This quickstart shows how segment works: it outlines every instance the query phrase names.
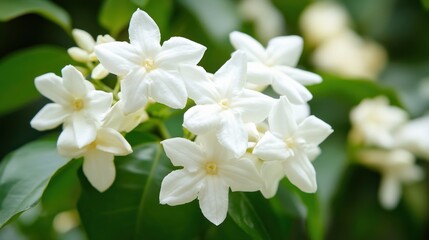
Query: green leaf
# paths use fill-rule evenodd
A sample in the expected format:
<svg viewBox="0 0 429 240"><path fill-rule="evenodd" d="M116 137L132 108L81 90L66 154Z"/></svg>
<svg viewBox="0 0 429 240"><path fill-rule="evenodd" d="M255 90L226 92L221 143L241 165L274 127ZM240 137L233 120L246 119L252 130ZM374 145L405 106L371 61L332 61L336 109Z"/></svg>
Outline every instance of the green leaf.
<svg viewBox="0 0 429 240"><path fill-rule="evenodd" d="M4 158L0 165L0 204L1 208L0 215L0 227L4 226L10 219L16 215L33 207L39 200L54 173L60 168L67 163L67 160L61 157L57 153L55 141L51 140L41 139L28 144L13 152Z"/></svg>
<svg viewBox="0 0 429 240"><path fill-rule="evenodd" d="M137 6L134 1L128 0L106 0L103 5L101 11L99 15L99 21L102 26L109 30L111 35L115 38L117 38L118 34L128 25L132 15L136 10Z"/></svg>
<svg viewBox="0 0 429 240"><path fill-rule="evenodd" d="M421 0L422 3L424 7L428 10L429 10L429 0Z"/></svg>
<svg viewBox="0 0 429 240"><path fill-rule="evenodd" d="M250 202L244 194L245 193L229 193L229 203L228 214L240 228L244 231L253 239L270 239L267 231L261 220L253 207Z"/></svg>
<svg viewBox="0 0 429 240"><path fill-rule="evenodd" d="M8 113L21 107L35 100L41 96L34 86L34 78L48 72L59 72L61 68L71 61L65 49L48 46L38 46L20 51L7 56L0 61L0 82L1 86L0 91L0 115Z"/></svg>
<svg viewBox="0 0 429 240"><path fill-rule="evenodd" d="M115 162L117 172L115 182L106 192L100 193L89 184L81 173L82 189L82 194L78 204L78 208L83 225L87 232L90 239L191 239L199 234L201 224L208 221L203 219L196 201L175 207L159 204L159 195L160 185L163 177L171 171L169 162L158 143L147 143L134 147L133 154L123 157L116 157Z"/></svg>
<svg viewBox="0 0 429 240"><path fill-rule="evenodd" d="M214 1L210 0L180 0L179 2L191 12L200 22L211 37L218 41L223 42L227 41L230 33L231 32L240 28L241 21L238 15L238 11L236 6L233 1L225 0L218 0Z"/></svg>
<svg viewBox="0 0 429 240"><path fill-rule="evenodd" d="M62 27L62 28L68 32L71 28L71 22L70 17L66 11L52 2L44 0L0 0L0 21L8 21L17 17L27 14L33 13L38 14L55 23Z"/></svg>

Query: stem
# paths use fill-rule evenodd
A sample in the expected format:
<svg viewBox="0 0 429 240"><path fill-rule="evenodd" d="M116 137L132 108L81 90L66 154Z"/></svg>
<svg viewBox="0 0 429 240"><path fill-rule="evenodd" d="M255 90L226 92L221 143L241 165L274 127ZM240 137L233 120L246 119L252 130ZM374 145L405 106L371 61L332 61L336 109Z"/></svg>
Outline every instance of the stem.
<svg viewBox="0 0 429 240"><path fill-rule="evenodd" d="M164 139L168 139L172 137L171 136L167 128L163 122L161 121L157 121L157 123L158 129L160 133L162 138Z"/></svg>

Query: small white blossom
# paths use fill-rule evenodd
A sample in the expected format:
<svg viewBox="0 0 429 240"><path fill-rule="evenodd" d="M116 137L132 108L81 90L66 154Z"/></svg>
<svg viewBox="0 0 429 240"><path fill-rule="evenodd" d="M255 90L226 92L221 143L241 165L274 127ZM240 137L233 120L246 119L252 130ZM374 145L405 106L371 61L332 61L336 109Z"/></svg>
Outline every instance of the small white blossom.
<svg viewBox="0 0 429 240"><path fill-rule="evenodd" d="M230 35L230 40L235 49L241 50L245 52L248 58L247 75L249 82L263 86L270 84L277 93L287 96L290 101L297 104L301 104L309 101L312 97L311 93L302 85L320 83L322 80L320 76L316 74L295 68L297 64L303 48L303 42L301 37L297 36L287 36L277 37L270 40L266 49L257 41L248 35L238 32L232 32Z"/></svg>
<svg viewBox="0 0 429 240"><path fill-rule="evenodd" d="M379 193L379 199L382 206L387 209L392 209L398 204L401 194L401 185L404 183L409 183L418 181L422 179L424 175L423 171L419 166L415 165L415 157L409 152L402 149L387 150L377 149L370 149L366 150L363 150L358 153L358 157L360 162L379 171L382 177Z"/></svg>
<svg viewBox="0 0 429 240"><path fill-rule="evenodd" d="M190 202L198 198L200 207L203 214L208 220L217 225L223 222L226 217L228 208L228 197L229 187L233 191L259 191L261 184L261 180L257 171L252 161L246 158L237 158L227 149L220 145L217 141L215 136L210 135L201 135L197 137L196 142L192 142L186 139L180 138L168 139L161 142L167 155L170 159L174 166L183 166L184 168L172 172L165 177L162 182L160 194L160 203L174 206Z"/></svg>
<svg viewBox="0 0 429 240"><path fill-rule="evenodd" d="M112 94L101 91L95 90L93 85L89 81L85 80L81 73L73 67L69 65L62 69L62 78L52 73L45 74L36 78L35 83L37 89L40 93L54 102L48 104L39 111L31 121L31 126L39 131L52 129L64 123L64 129L73 132L74 138L78 147L82 147L94 141L96 134L96 130L112 104Z"/></svg>
<svg viewBox="0 0 429 240"><path fill-rule="evenodd" d="M127 115L123 113L121 101L118 101L110 110L107 115L104 121L104 126L115 129L120 132L130 132L141 123L149 119L149 117L146 112L144 107L134 112Z"/></svg>
<svg viewBox="0 0 429 240"><path fill-rule="evenodd" d="M90 143L82 147L77 147L75 144L75 135L70 128L65 128L58 140L58 150L61 155L66 157L75 158L84 157L83 166L83 171L88 180L98 191L102 192L108 189L114 181L116 173L114 162L114 156L122 156L130 154L132 150L130 145L120 133L114 129L101 126L97 130L95 139Z"/></svg>
<svg viewBox="0 0 429 240"><path fill-rule="evenodd" d="M419 118L415 119L411 121L407 122L398 129L394 137L398 140L398 145L403 147L417 155L422 158L429 160L429 115Z"/></svg>
<svg viewBox="0 0 429 240"><path fill-rule="evenodd" d="M399 127L407 121L408 117L407 113L399 107L390 106L387 98L383 96L372 99L364 99L359 105L352 109L350 115L352 126L351 140L356 143L360 143L388 148L394 147L397 143L394 133Z"/></svg>
<svg viewBox="0 0 429 240"><path fill-rule="evenodd" d="M121 83L121 88L124 104L124 113L128 114L137 110L145 106L149 98L173 108L184 108L187 100L187 94L185 85L178 71L179 64L189 64L196 65L201 59L206 48L199 44L184 38L178 37L173 37L164 42L162 46L160 44L160 32L158 27L152 18L145 11L137 10L132 16L130 23L129 30L130 43L124 42L115 42L102 44L95 47L96 54L102 64L110 72L119 76L123 76Z"/></svg>
<svg viewBox="0 0 429 240"><path fill-rule="evenodd" d="M249 122L253 122L257 123L263 121L267 116L270 110L273 99L261 93L243 88L245 83L246 61L245 53L237 52L214 74L212 80L203 68L184 65L181 69L181 73L186 80L189 97L195 101L196 105L189 109L184 115L184 121L183 126L193 133L199 135L212 131L216 132L219 142L224 146L234 152L236 156L240 156L246 151L248 138L244 123Z"/></svg>
<svg viewBox="0 0 429 240"><path fill-rule="evenodd" d="M269 169L274 169L275 173L278 169L282 169L284 175L286 175L291 182L300 189L305 192L313 192L317 191L316 174L311 162L314 156L320 152L318 145L333 131L331 127L321 120L313 116L308 117L298 124L297 124L291 104L286 97L282 96L278 102L274 105L268 118L270 128L258 142L253 150L253 154L265 161L277 161L281 162L281 168L275 165L267 165L267 172L272 171ZM277 186L280 179L274 176L272 184Z"/></svg>

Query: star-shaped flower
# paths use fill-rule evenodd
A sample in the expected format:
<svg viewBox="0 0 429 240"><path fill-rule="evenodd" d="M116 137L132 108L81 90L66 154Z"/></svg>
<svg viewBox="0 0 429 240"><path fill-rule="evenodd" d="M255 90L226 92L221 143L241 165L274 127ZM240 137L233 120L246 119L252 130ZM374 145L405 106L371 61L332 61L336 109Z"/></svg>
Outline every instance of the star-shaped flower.
<svg viewBox="0 0 429 240"><path fill-rule="evenodd" d="M178 37L173 37L164 42L162 46L160 44L160 32L158 27L152 18L145 12L138 9L132 16L130 23L129 30L130 43L124 42L115 42L102 44L95 47L95 51L98 58L105 68L112 73L123 77L121 84L122 99L124 102L124 113L128 114L144 107L149 97L172 108L184 108L187 98L187 94L185 85L178 71L179 64L189 64L196 65L201 59L206 48L199 44L184 38Z"/></svg>
<svg viewBox="0 0 429 240"><path fill-rule="evenodd" d="M273 107L268 119L270 130L266 131L262 138L259 140L253 150L253 154L265 161L278 161L282 162L282 171L294 185L305 192L313 192L317 191L316 174L311 162L315 155L319 153L318 145L333 131L331 127L321 120L313 116L308 117L298 124L295 119L291 104L286 97L282 96L278 102ZM277 185L279 180L273 177L276 182L271 183Z"/></svg>
<svg viewBox="0 0 429 240"><path fill-rule="evenodd" d="M184 168L172 172L165 177L162 182L160 194L160 203L174 206L190 202L197 198L203 214L208 220L217 225L223 222L226 217L228 208L228 197L229 187L233 191L259 191L261 184L261 180L257 171L252 161L246 158L236 158L230 151L219 144L214 135L209 134L197 136L196 142L192 142L186 139L180 138L167 139L161 142L167 155L175 166L183 166Z"/></svg>
<svg viewBox="0 0 429 240"><path fill-rule="evenodd" d="M320 76L316 74L295 68L297 64L302 51L303 45L302 37L294 36L287 36L277 37L270 40L266 49L258 42L247 34L233 31L230 35L230 40L235 49L244 51L248 58L248 62L247 73L249 82L259 85L271 85L275 91L281 95L287 96L292 103L301 104L309 101L312 97L311 93L302 85L320 83L322 80Z"/></svg>
<svg viewBox="0 0 429 240"><path fill-rule="evenodd" d="M52 129L64 123L64 129L68 128L74 134L75 146L82 147L94 141L96 134L96 130L102 120L111 106L113 97L111 93L95 90L93 85L89 81L85 80L81 73L70 65L62 68L62 78L52 73L48 73L38 77L35 80L36 87L40 93L55 102L48 104L38 112L31 122L31 126L39 131Z"/></svg>
<svg viewBox="0 0 429 240"><path fill-rule="evenodd" d="M252 90L244 89L246 66L246 57L244 53L240 52L236 52L232 56L211 78L201 67L183 66L181 69L181 73L186 80L189 97L194 100L197 105L189 109L184 115L184 122L183 126L197 135L206 133L211 131L215 131L218 139L221 144L235 153L236 156L240 156L246 151L247 145L247 134L244 123L249 122L253 122L257 123L263 121L267 116L271 108L273 99L261 93Z"/></svg>

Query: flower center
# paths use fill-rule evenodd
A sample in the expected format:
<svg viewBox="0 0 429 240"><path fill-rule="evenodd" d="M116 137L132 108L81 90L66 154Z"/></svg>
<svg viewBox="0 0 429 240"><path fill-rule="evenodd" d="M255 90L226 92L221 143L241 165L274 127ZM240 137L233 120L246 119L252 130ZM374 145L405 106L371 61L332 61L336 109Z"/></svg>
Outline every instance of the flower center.
<svg viewBox="0 0 429 240"><path fill-rule="evenodd" d="M228 99L223 99L219 102L219 106L220 105L222 109L228 109L230 107Z"/></svg>
<svg viewBox="0 0 429 240"><path fill-rule="evenodd" d="M291 137L286 139L285 140L284 142L286 143L287 147L291 149L296 147L296 140L295 142L294 138Z"/></svg>
<svg viewBox="0 0 429 240"><path fill-rule="evenodd" d="M217 164L213 162L208 162L207 164L206 162L205 169L207 173L207 174L212 175L216 175L218 171Z"/></svg>
<svg viewBox="0 0 429 240"><path fill-rule="evenodd" d="M79 111L84 108L84 101L81 99L75 99L73 103L73 108L75 111Z"/></svg>
<svg viewBox="0 0 429 240"><path fill-rule="evenodd" d="M151 59L145 59L143 63L143 65L146 69L148 73L149 72L152 71L155 67L154 61Z"/></svg>

